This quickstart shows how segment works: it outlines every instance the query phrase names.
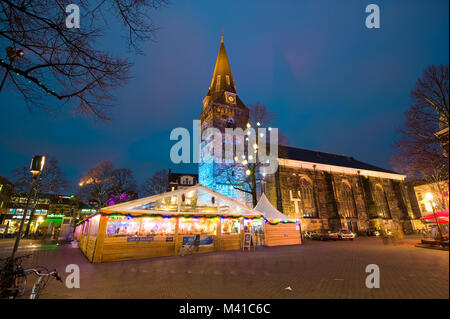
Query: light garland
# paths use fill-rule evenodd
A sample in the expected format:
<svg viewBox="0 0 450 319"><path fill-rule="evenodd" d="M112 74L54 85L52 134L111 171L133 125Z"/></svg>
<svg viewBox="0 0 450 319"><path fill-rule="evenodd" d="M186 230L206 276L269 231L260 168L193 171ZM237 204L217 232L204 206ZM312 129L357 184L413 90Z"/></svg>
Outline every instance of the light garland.
<svg viewBox="0 0 450 319"><path fill-rule="evenodd" d="M196 221L201 219L202 220L216 221L220 220L231 219L240 221L244 219L246 220L250 219L251 220L264 220L264 217L233 217L229 216L225 217L220 215L208 216L208 217L193 215L185 215L169 216L161 214L157 214L150 216L147 214L132 215L125 213L115 213L113 214L101 214L101 216L106 216L112 219L125 219L129 220L131 219L143 217L151 220L156 219L163 219L167 220L168 219L180 217L184 220L192 219ZM92 216L88 218L79 222L77 226L85 222L90 220L94 216ZM96 216L99 214L95 214L97 215L93 215Z"/></svg>
<svg viewBox="0 0 450 319"><path fill-rule="evenodd" d="M264 219L265 224L266 223L269 223L271 225L276 225L280 223L284 224L291 223L299 223L299 220L294 219L286 220L282 220L278 219L272 220Z"/></svg>

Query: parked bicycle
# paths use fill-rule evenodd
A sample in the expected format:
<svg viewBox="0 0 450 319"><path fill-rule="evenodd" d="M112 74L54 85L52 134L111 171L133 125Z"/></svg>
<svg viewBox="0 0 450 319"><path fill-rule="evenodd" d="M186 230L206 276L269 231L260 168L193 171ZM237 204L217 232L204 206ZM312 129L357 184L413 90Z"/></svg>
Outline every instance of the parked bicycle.
<svg viewBox="0 0 450 319"><path fill-rule="evenodd" d="M0 261L4 261L4 265L0 270L0 298L9 298L13 299L22 296L26 290L27 277L30 273L39 276L33 287L29 299L37 299L44 289L47 284L50 277L55 277L57 281L63 282L58 272L55 270L50 271L46 268L41 266L34 268L22 268L22 260L32 255L31 254L23 256L17 257L13 259L9 258Z"/></svg>

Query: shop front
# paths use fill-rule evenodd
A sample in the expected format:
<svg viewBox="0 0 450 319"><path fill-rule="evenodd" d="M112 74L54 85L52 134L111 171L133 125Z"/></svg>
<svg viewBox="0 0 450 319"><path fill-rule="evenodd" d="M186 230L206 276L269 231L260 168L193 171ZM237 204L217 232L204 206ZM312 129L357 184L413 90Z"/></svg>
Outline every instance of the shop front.
<svg viewBox="0 0 450 319"><path fill-rule="evenodd" d="M192 245L197 236L199 240L198 247L198 253L226 250L242 249L244 231L255 234L262 233L264 228L264 221L263 214L240 203L211 190L201 185L191 187L103 208L99 213L85 220L76 226L75 237L79 242L80 250L93 263L164 256L179 255L181 247Z"/></svg>

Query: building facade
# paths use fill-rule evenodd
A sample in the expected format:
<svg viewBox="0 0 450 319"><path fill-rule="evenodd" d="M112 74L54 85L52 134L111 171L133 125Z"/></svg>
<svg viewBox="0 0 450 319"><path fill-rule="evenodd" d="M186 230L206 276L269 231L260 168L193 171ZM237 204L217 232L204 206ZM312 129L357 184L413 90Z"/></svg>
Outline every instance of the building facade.
<svg viewBox="0 0 450 319"><path fill-rule="evenodd" d="M292 217L301 219L302 230L331 229L345 228L360 233L364 233L375 230L412 232L421 222L413 213L404 181L405 176L394 172L371 165L346 156L286 146L280 146L278 162L279 166L276 174L268 175L265 181L265 192L272 204L285 214Z"/></svg>
<svg viewBox="0 0 450 319"><path fill-rule="evenodd" d="M206 132L208 128L218 128L223 135L226 128L245 128L249 119L249 110L240 98L237 93L236 87L222 37L211 83L203 102L203 106L201 114L199 118L201 125L200 131L202 135ZM203 185L209 188L233 199L242 202L246 201L243 193L232 188L225 175L226 166L217 162L213 153L211 144L208 140L202 142L200 147L201 153L199 167L199 184ZM242 170L236 170L235 174L244 176L245 172Z"/></svg>
<svg viewBox="0 0 450 319"><path fill-rule="evenodd" d="M0 224L1 224L7 213L7 206L11 196L13 193L14 185L6 178L2 176L0 176Z"/></svg>
<svg viewBox="0 0 450 319"><path fill-rule="evenodd" d="M198 184L198 174L180 173L173 173L169 168L168 175L168 187L167 191L173 191L179 189L185 188Z"/></svg>
<svg viewBox="0 0 450 319"><path fill-rule="evenodd" d="M416 181L411 183L414 191L414 195L417 201L419 211L421 216L429 215L432 211L432 207L430 201L426 197L427 192L433 194L433 200L435 207L437 211L445 210L449 209L449 180L431 183L428 183L424 181Z"/></svg>
<svg viewBox="0 0 450 319"><path fill-rule="evenodd" d="M278 170L275 174L267 175L261 185L272 205L287 216L301 219L302 230L331 229L345 228L361 233L377 230L388 231L402 231L408 233L419 227L421 223L412 210L404 180L405 176L391 171L358 161L351 157L285 146L279 146ZM203 107L200 118L202 132L211 127L218 128L223 135L225 128L245 128L249 120L249 110L238 96L222 38L212 80L206 96L203 101ZM201 148L201 161L199 165L199 183L233 199L248 203L243 192L234 189L222 174L221 165L215 162L211 144L202 139ZM236 173L244 176L244 171Z"/></svg>
<svg viewBox="0 0 450 319"><path fill-rule="evenodd" d="M26 218L27 222L29 222L31 213L34 209L34 215L31 224L30 230L32 233L38 229L45 231L52 222L55 228L60 227L63 217L69 217L80 218L82 214L81 209L81 201L77 198L73 196L46 194L39 194L36 199L31 198ZM16 193L11 196L7 205L7 209L3 217L2 225L8 225L8 233L13 233L17 231L23 218L24 213L28 196L28 194ZM89 208L89 214L92 214L92 210Z"/></svg>

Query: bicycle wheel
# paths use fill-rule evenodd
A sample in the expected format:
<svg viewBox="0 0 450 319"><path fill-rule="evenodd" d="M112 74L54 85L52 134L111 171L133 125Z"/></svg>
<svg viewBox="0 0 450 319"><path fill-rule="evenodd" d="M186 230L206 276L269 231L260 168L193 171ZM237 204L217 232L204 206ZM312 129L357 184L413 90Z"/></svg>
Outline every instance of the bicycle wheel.
<svg viewBox="0 0 450 319"><path fill-rule="evenodd" d="M14 279L14 288L18 289L17 290L17 297L22 296L24 293L26 288L27 278L26 276L22 275L16 275Z"/></svg>

